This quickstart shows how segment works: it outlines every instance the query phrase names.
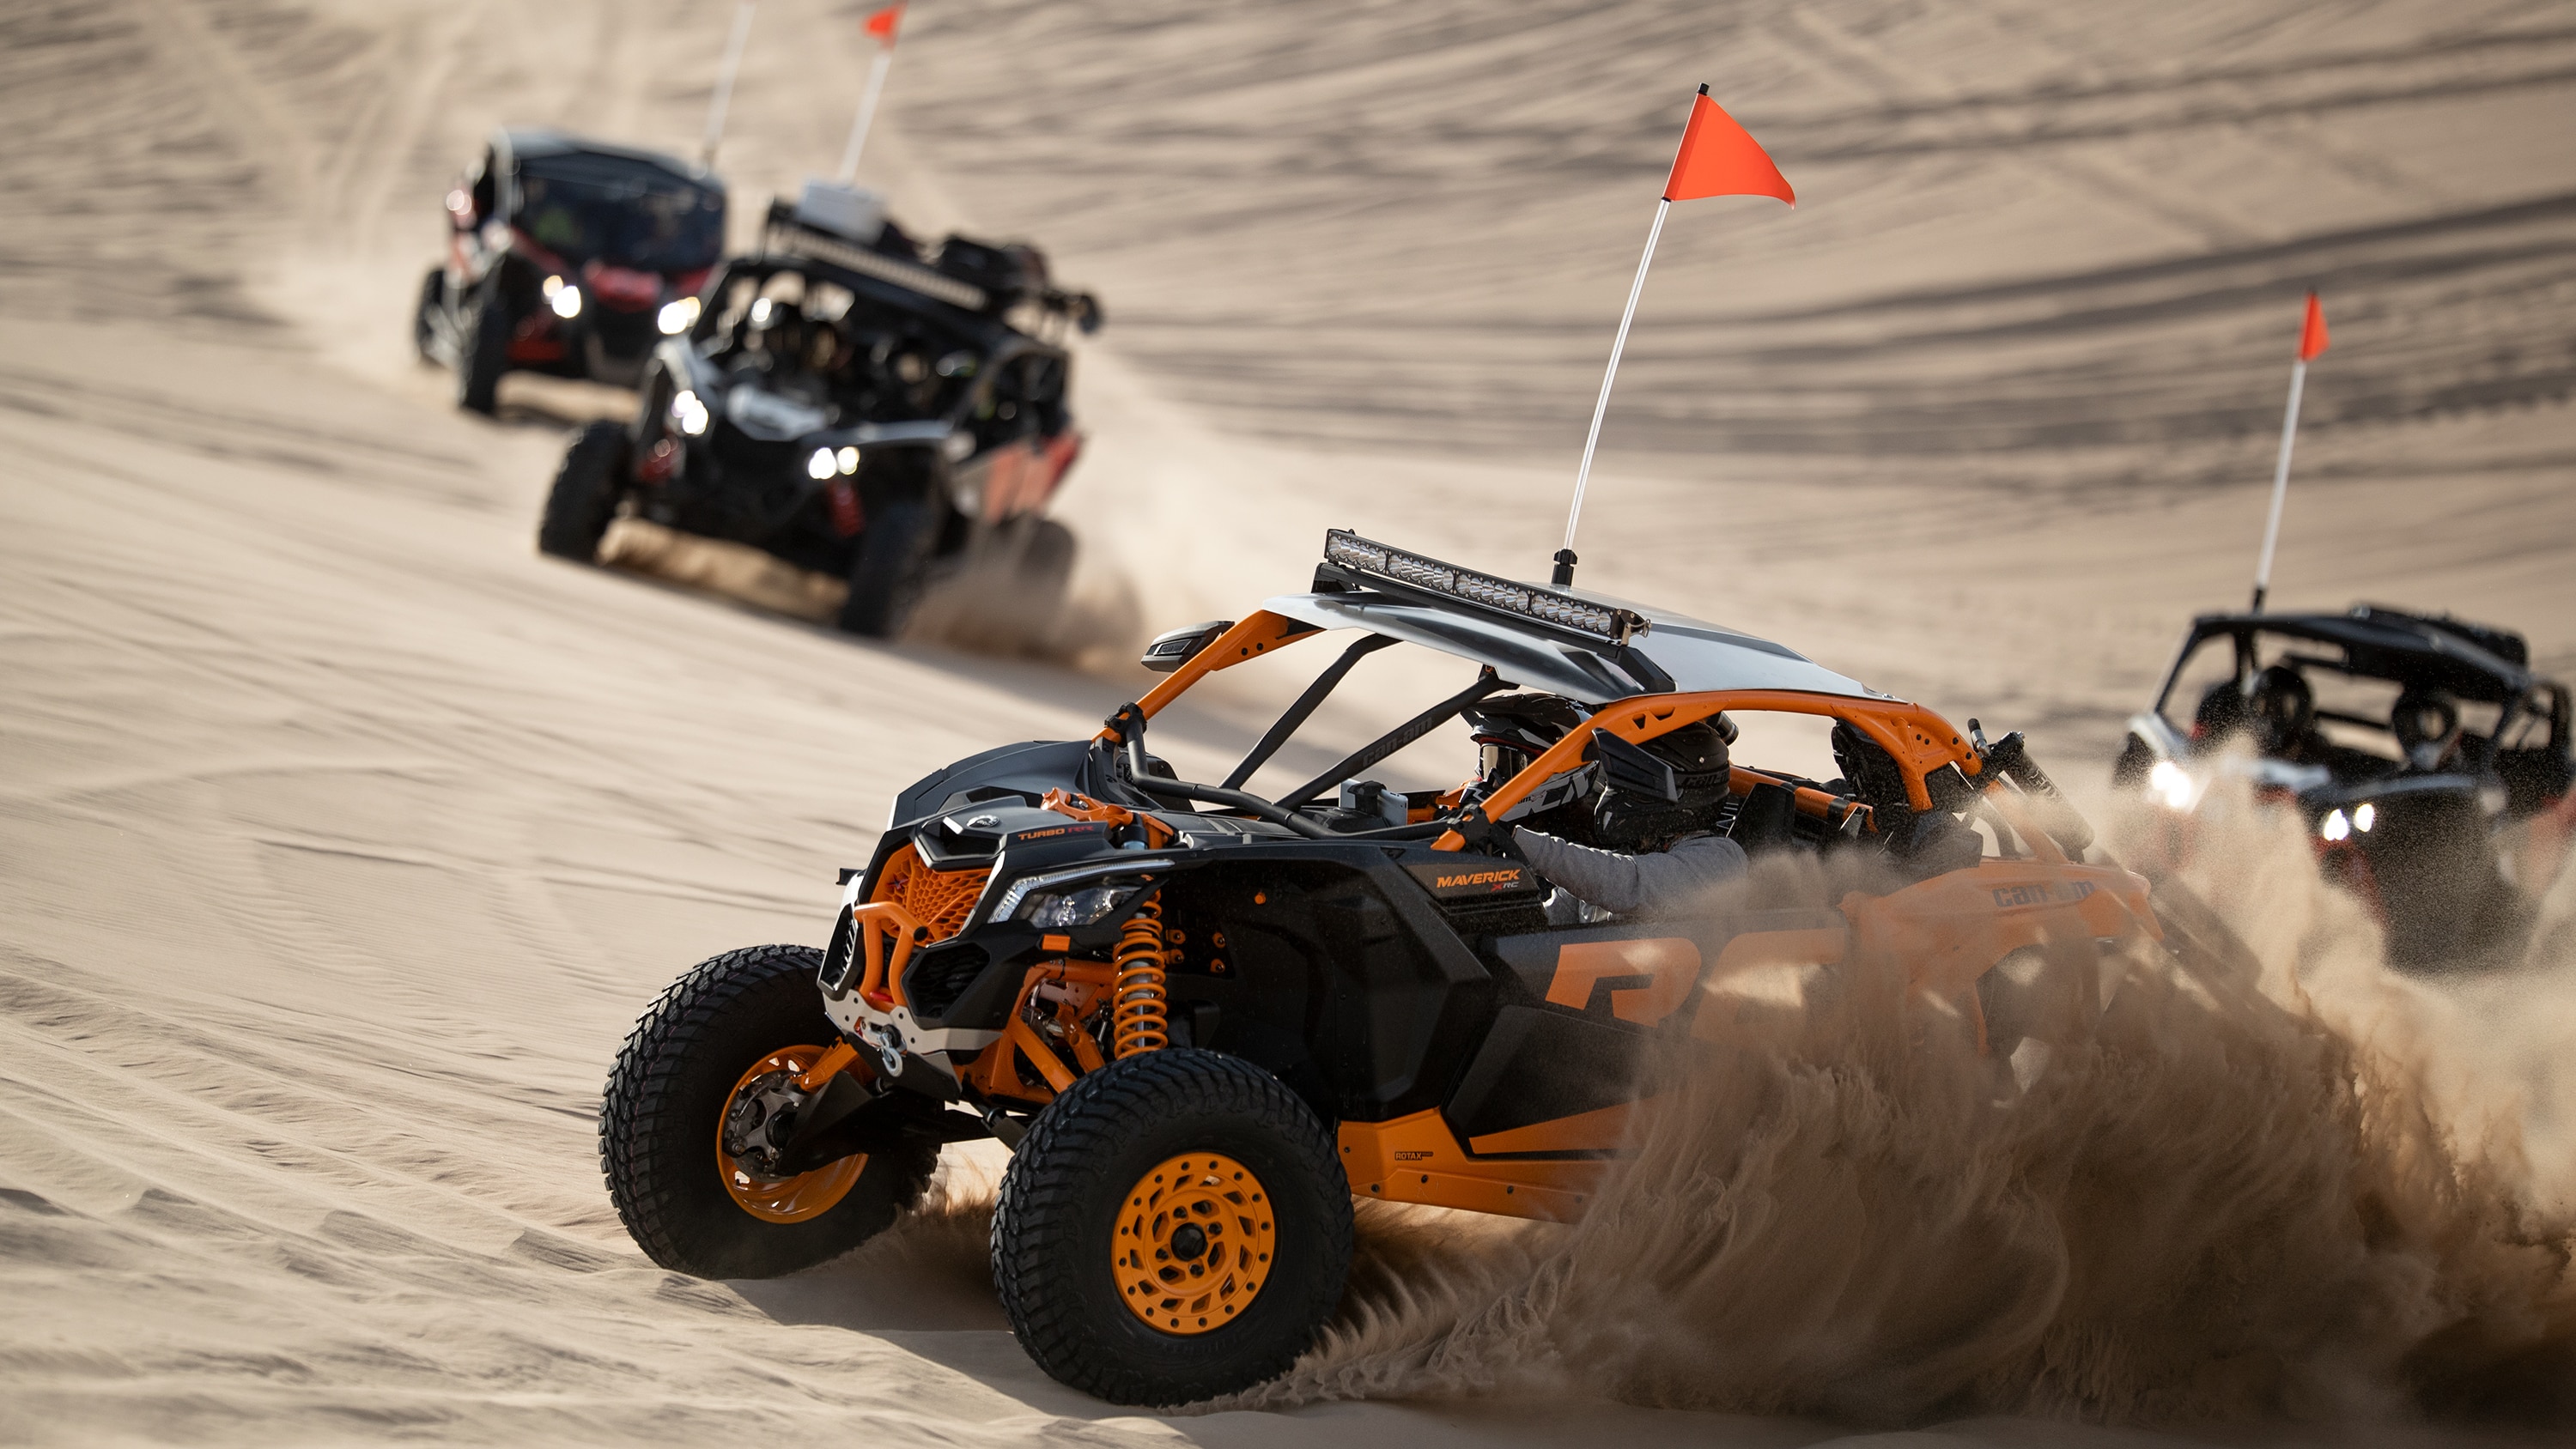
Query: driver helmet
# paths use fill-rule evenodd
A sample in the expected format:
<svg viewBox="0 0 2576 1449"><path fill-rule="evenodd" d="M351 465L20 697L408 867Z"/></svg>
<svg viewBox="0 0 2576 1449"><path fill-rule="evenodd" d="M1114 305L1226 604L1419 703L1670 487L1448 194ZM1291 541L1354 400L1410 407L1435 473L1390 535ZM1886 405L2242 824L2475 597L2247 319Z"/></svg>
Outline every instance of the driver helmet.
<svg viewBox="0 0 2576 1449"><path fill-rule="evenodd" d="M2410 686L2401 693L2392 709L2391 726L2409 767L2426 772L2441 767L2461 738L2460 709L2450 695L2437 689Z"/></svg>
<svg viewBox="0 0 2576 1449"><path fill-rule="evenodd" d="M2311 732L2315 717L2314 692L2299 670L2291 665L2276 663L2254 674L2246 689L2246 717L2257 731L2265 753L2285 753L2297 747Z"/></svg>
<svg viewBox="0 0 2576 1449"><path fill-rule="evenodd" d="M1478 777L1468 793L1471 799L1484 799L1526 769L1537 758L1582 722L1583 712L1571 699L1532 691L1488 698L1464 713L1479 751ZM1498 822L1519 820L1585 800L1599 788L1599 764L1586 762L1553 775L1496 818Z"/></svg>
<svg viewBox="0 0 2576 1449"><path fill-rule="evenodd" d="M795 368L805 364L813 339L812 327L799 303L761 296L753 302L749 312L746 340L751 347L764 355L772 368Z"/></svg>

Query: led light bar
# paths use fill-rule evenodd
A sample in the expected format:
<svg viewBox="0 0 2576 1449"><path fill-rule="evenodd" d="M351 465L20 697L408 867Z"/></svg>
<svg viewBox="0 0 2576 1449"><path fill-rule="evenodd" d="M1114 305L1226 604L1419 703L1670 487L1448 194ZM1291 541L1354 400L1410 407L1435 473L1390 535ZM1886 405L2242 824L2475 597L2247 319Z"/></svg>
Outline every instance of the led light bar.
<svg viewBox="0 0 2576 1449"><path fill-rule="evenodd" d="M764 247L770 254L824 261L944 301L968 311L982 311L987 304L987 294L982 288L957 280L929 268L912 264L844 242L791 220L772 219Z"/></svg>
<svg viewBox="0 0 2576 1449"><path fill-rule="evenodd" d="M1375 575L1412 588L1456 598L1497 612L1535 620L1621 645L1649 627L1647 620L1633 611L1595 603L1570 594L1484 574L1370 541L1344 530L1328 530L1324 553L1326 563L1357 573Z"/></svg>

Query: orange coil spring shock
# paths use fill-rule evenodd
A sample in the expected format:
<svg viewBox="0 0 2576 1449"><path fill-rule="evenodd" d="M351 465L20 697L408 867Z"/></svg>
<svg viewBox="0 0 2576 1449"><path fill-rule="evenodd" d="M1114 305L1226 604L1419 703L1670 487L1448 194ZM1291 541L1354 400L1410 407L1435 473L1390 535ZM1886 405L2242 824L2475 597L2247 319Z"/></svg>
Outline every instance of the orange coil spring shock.
<svg viewBox="0 0 2576 1449"><path fill-rule="evenodd" d="M1111 998L1114 1057L1123 1058L1164 1047L1169 1043L1166 1001L1166 960L1160 898L1147 901L1124 926L1114 958L1115 974Z"/></svg>

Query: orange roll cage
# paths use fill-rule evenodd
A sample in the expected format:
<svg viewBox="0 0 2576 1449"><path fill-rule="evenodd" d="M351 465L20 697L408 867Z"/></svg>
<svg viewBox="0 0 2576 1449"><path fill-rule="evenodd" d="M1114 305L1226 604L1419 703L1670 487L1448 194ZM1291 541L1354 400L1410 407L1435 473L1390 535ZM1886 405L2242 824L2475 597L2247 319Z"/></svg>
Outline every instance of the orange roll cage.
<svg viewBox="0 0 2576 1449"><path fill-rule="evenodd" d="M1901 771L1910 804L1919 811L1933 806L1926 776L1953 764L1967 778L1981 774L1984 762L1958 731L1934 711L1907 701L1785 690L1750 689L1634 696L1606 704L1483 802L1489 816L1502 813L1554 775L1579 766L1593 728L1604 729L1629 743L1641 743L1728 710L1809 714L1847 722L1885 749ZM1148 719L1211 673L1257 658L1324 631L1317 626L1260 610L1222 633L1137 702L1138 713ZM1802 789L1799 804L1807 813L1824 813L1825 799ZM1465 842L1454 830L1435 841L1434 848L1455 851ZM1757 771L1738 770L1737 775L1769 780ZM1098 738L1114 741L1115 731L1104 727Z"/></svg>

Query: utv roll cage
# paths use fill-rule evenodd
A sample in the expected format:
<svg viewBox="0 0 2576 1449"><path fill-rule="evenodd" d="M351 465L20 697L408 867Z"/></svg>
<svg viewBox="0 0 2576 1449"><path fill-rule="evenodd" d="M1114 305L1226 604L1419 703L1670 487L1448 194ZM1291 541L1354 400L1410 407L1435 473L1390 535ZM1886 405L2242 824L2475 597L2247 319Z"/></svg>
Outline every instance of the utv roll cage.
<svg viewBox="0 0 2576 1449"><path fill-rule="evenodd" d="M490 135L485 152L466 181L470 207L480 222L498 220L517 227L523 221L523 175L528 167L552 164L572 170L559 180L592 187L623 174L625 187L640 195L654 181L713 203L713 222L700 255L677 259L656 259L654 270L692 271L715 262L721 252L725 183L712 172L656 152L590 139L543 127L501 127ZM570 173L588 169L603 174L585 177ZM589 260L589 252L571 257L572 261Z"/></svg>
<svg viewBox="0 0 2576 1449"><path fill-rule="evenodd" d="M2571 764L2571 695L2568 685L2530 671L2528 644L2519 633L2441 615L2425 615L2378 605L2358 604L2342 614L2207 614L2195 618L2154 701L2152 712L2183 737L2192 722L2172 718L2173 697L2191 661L2213 640L2226 640L2232 654L2234 678L2242 684L2260 664L2260 641L2266 637L2320 648L2284 655L2280 661L2299 668L2443 691L2465 702L2496 705L2500 711L2487 740L2496 747L2491 768L2505 781L2518 808L2565 793L2576 770ZM2390 732L2390 720L2319 707L2316 719L2383 733ZM2546 722L2546 744L2511 750L2499 746L2523 720Z"/></svg>
<svg viewBox="0 0 2576 1449"><path fill-rule="evenodd" d="M1122 787L1136 806L1212 805L1315 839L1436 840L1435 849L1458 850L1474 809L1494 819L1555 775L1580 766L1599 730L1634 744L1731 709L1811 714L1846 722L1884 750L1897 765L1911 809L1960 808L1974 791L1967 778L2008 757L1973 747L1936 714L1829 671L1782 645L1695 619L1578 590L1546 588L1463 569L1334 530L1311 593L1273 598L1247 620L1199 624L1160 636L1147 647L1145 664L1170 676L1140 700L1113 713L1093 742L1096 779ZM1594 713L1475 806L1410 800L1406 823L1371 829L1337 829L1308 811L1319 796L1367 770L1492 694L1523 686L1566 696ZM1151 716L1207 675L1337 628L1364 631L1289 706L1218 785L1181 781L1143 748ZM1399 642L1418 644L1479 665L1476 679L1274 801L1240 788L1277 752L1365 655ZM1877 827L1869 807L1805 781L1735 768L1736 787L1776 784L1791 792L1795 809L1854 834ZM906 800L897 815L926 814L946 803ZM2062 843L2079 856L2084 845L2070 829Z"/></svg>
<svg viewBox="0 0 2576 1449"><path fill-rule="evenodd" d="M1103 318L1099 303L1090 293L1059 290L1043 279L1043 263L1014 261L1026 249L992 247L953 236L928 263L875 246L866 246L801 220L795 204L782 198L772 202L765 220L760 257L788 258L828 266L845 275L856 275L973 314L1000 319L1017 309L1032 313L1040 331L1068 322L1088 333L1097 330ZM909 242L897 242L907 252Z"/></svg>
<svg viewBox="0 0 2576 1449"><path fill-rule="evenodd" d="M687 340L703 357L722 357L736 342L726 333L743 322L724 305L729 294L746 281L756 291L784 273L838 286L854 294L853 316L862 308L917 319L949 349L975 353L975 373L940 412L936 420L961 429L988 413L998 390L1009 389L1008 399L1038 410L1038 433L1051 436L1068 425L1063 402L1069 357L1061 347L1030 335L988 311L965 304L979 301L981 293L922 267L872 253L820 233L807 233L795 247L771 247L756 255L728 260L711 274ZM869 421L920 421L907 409L900 416Z"/></svg>

